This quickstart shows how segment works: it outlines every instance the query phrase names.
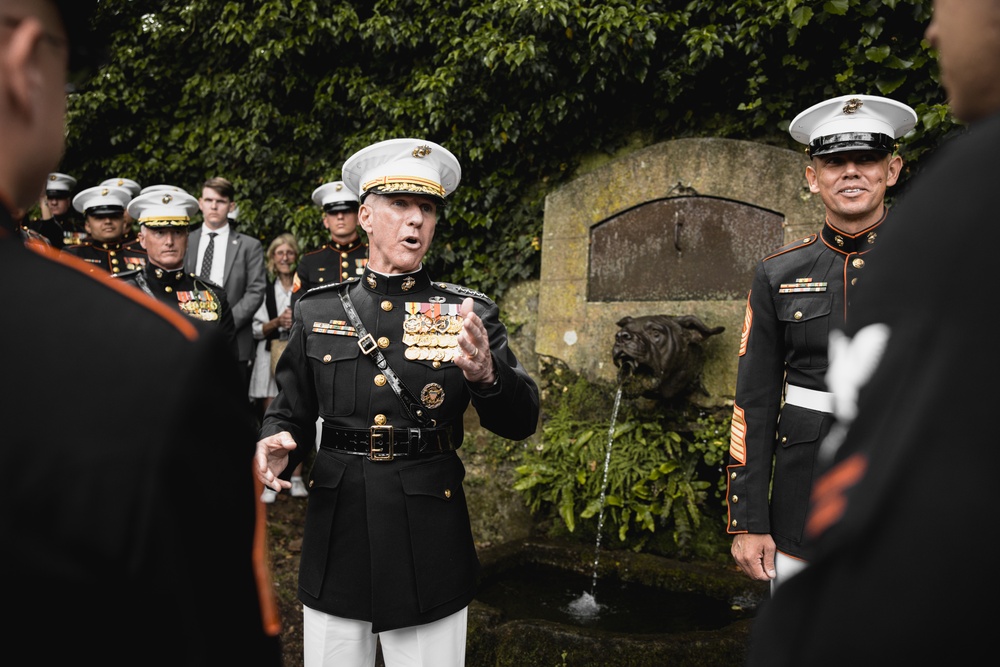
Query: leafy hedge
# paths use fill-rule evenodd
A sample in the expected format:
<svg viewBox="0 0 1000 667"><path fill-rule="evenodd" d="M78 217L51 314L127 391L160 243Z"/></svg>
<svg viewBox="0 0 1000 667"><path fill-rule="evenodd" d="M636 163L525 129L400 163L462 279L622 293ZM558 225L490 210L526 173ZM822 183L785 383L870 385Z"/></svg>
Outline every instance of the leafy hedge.
<svg viewBox="0 0 1000 667"><path fill-rule="evenodd" d="M680 136L714 136L749 140L798 149L785 130L796 112L829 96L851 92L889 95L915 106L923 122L902 147L911 169L954 125L948 115L933 56L921 40L930 12L930 0L707 0L644 2L629 0L378 0L372 3L331 0L101 0L97 21L112 57L86 88L70 96L68 148L61 170L78 177L83 188L111 176L128 176L145 185L168 182L198 193L205 177L224 174L237 184L242 228L266 242L282 231L293 231L308 249L322 244L325 234L309 195L318 184L340 178L340 166L350 154L376 140L407 135L435 140L452 150L462 161L463 179L438 228L438 240L428 259L438 277L473 285L499 298L511 283L539 275L544 198L549 191L581 172L626 151Z"/></svg>

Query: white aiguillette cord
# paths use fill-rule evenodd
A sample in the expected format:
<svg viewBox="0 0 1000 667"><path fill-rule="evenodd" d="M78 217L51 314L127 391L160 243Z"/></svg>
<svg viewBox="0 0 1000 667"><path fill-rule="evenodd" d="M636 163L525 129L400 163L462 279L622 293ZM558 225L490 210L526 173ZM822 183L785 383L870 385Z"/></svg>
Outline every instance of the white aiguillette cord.
<svg viewBox="0 0 1000 667"><path fill-rule="evenodd" d="M349 284L344 284L338 291L346 312L357 332L359 337L358 345L364 355L374 354L374 360L385 376L389 385L395 392L408 416L425 427L431 427L435 426L435 421L426 417L422 405L406 387L392 370L371 334L367 332L354 307L349 295Z"/></svg>

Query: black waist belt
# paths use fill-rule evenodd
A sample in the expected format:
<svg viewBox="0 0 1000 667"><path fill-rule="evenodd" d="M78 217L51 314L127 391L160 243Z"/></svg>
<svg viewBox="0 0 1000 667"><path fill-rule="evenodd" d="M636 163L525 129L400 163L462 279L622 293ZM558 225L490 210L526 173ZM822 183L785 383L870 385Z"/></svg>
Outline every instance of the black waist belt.
<svg viewBox="0 0 1000 667"><path fill-rule="evenodd" d="M371 461L390 461L396 457L409 457L453 451L459 448L451 439L451 430L447 428L398 428L390 426L373 426L368 429L352 429L331 427L323 424L321 447L340 452L367 455Z"/></svg>

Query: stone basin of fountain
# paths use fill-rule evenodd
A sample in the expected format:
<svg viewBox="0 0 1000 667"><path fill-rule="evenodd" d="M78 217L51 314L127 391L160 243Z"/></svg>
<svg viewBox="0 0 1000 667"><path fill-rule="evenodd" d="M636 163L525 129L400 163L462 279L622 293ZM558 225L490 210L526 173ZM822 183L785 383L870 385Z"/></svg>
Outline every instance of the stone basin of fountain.
<svg viewBox="0 0 1000 667"><path fill-rule="evenodd" d="M749 627L758 606L768 595L768 584L749 580L730 566L688 562L628 551L603 551L598 559L596 584L591 585L595 565L593 548L569 543L523 540L481 550L483 570L479 596L470 606L466 664L470 667L550 667L564 665L576 667L659 667L679 665L736 665L745 659ZM592 594L598 609L578 604Z"/></svg>

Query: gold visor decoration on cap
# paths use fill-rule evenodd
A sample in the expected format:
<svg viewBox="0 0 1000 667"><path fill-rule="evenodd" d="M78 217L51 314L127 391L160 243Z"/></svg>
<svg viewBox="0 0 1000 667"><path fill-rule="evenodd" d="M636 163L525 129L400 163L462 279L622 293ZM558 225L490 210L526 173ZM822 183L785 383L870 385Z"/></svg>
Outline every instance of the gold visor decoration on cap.
<svg viewBox="0 0 1000 667"><path fill-rule="evenodd" d="M146 218L140 218L139 222L148 227L179 226L185 227L189 226L190 218L186 216L154 216Z"/></svg>
<svg viewBox="0 0 1000 667"><path fill-rule="evenodd" d="M396 192L421 193L444 198L445 191L441 184L427 179L422 179L411 176L382 176L362 184L362 192L374 192L380 194L388 194Z"/></svg>

